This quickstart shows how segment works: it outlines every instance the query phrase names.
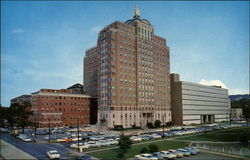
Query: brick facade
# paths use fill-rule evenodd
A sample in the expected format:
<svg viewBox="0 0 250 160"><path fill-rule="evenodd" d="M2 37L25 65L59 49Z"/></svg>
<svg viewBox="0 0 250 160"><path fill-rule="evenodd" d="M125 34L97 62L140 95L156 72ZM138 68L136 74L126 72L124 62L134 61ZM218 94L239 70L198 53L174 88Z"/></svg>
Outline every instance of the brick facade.
<svg viewBox="0 0 250 160"><path fill-rule="evenodd" d="M49 122L51 127L71 127L69 126L76 127L77 125L77 118L79 118L79 126L86 126L90 124L90 116L91 116L90 112L92 105L90 96L81 94L71 94L71 90L65 89L58 90L48 89L42 89L37 92L32 93L32 107L31 109L34 113L33 121L36 121L41 128L49 126Z"/></svg>
<svg viewBox="0 0 250 160"><path fill-rule="evenodd" d="M148 122L153 122L156 120L160 120L165 123L171 121L170 90L170 81L169 72L170 68L169 59L169 49L166 44L166 40L154 34L154 29L150 22L144 19L141 19L139 15L135 15L134 18L129 20L124 23L117 21L107 26L100 31L97 42L97 46L88 50L84 59L84 83L86 86L86 94L95 95L98 97L98 124L112 128L116 125L122 125L126 128L132 127L132 125L145 127Z"/></svg>

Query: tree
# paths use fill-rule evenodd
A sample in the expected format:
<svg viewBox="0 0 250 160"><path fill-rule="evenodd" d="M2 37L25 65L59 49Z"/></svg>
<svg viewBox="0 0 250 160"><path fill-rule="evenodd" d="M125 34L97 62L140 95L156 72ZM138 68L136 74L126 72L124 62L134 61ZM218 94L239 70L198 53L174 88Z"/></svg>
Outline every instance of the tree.
<svg viewBox="0 0 250 160"><path fill-rule="evenodd" d="M154 123L148 122L147 125L148 128L153 128L154 127L153 124Z"/></svg>
<svg viewBox="0 0 250 160"><path fill-rule="evenodd" d="M147 147L149 147L149 152L151 153L158 152L159 151L159 147L155 144L151 144Z"/></svg>
<svg viewBox="0 0 250 160"><path fill-rule="evenodd" d="M167 121L166 126L169 127L173 126L173 122L171 121L169 122L168 123Z"/></svg>
<svg viewBox="0 0 250 160"><path fill-rule="evenodd" d="M126 136L122 134L120 137L120 139L118 143L119 148L121 149L124 154L128 148L129 150L131 148L132 142L129 137L130 136Z"/></svg>
<svg viewBox="0 0 250 160"><path fill-rule="evenodd" d="M31 104L29 102L26 102L22 103L17 103L11 104L11 105L8 110L9 112L8 111L9 116L8 117L8 121L11 127L13 127L15 125L22 127L22 132L24 132L24 129L25 127L33 125L33 124L29 119L29 117L33 115L33 112L29 109L31 108Z"/></svg>
<svg viewBox="0 0 250 160"><path fill-rule="evenodd" d="M241 99L236 101L232 101L231 104L231 108L242 108L242 114L245 119L246 119L247 123L247 125L249 124L250 116L250 99L244 98L245 99Z"/></svg>
<svg viewBox="0 0 250 160"><path fill-rule="evenodd" d="M8 109L9 108L0 106L0 125L1 127L5 127L6 126L6 122L8 118Z"/></svg>
<svg viewBox="0 0 250 160"><path fill-rule="evenodd" d="M156 120L154 123L154 127L159 128L161 125L161 121L160 120Z"/></svg>
<svg viewBox="0 0 250 160"><path fill-rule="evenodd" d="M247 122L247 127L249 125L250 115L250 102L249 105L245 104L242 110L244 118L245 118Z"/></svg>

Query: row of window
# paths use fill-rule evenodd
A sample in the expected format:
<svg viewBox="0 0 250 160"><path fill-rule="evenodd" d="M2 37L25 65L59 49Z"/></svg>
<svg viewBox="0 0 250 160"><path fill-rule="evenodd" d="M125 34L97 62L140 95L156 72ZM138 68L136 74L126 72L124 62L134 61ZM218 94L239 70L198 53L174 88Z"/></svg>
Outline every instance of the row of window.
<svg viewBox="0 0 250 160"><path fill-rule="evenodd" d="M42 110L41 108L42 112L54 111L58 112L56 111L65 111L63 112L67 111L70 111L81 112L79 111L84 112L91 110L88 108L42 108Z"/></svg>
<svg viewBox="0 0 250 160"><path fill-rule="evenodd" d="M87 100L90 98L78 97L70 97L66 96L68 97L62 96L40 96L41 99L62 99L66 100L64 99L68 100L70 99L73 100Z"/></svg>

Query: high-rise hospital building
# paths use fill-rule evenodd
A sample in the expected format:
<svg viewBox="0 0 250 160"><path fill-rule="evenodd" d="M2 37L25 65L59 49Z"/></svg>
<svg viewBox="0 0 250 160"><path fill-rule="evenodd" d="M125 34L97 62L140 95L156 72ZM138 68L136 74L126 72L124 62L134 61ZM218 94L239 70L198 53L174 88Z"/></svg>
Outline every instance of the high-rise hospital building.
<svg viewBox="0 0 250 160"><path fill-rule="evenodd" d="M98 98L98 124L112 128L116 125L122 125L126 128L133 126L131 125L142 126L146 126L148 122L154 122L155 120L159 120L165 123L171 120L171 112L170 79L169 49L164 38L155 35L153 26L148 20L140 18L140 12L138 8L135 8L133 18L123 23L117 21L107 26L100 31L96 46L86 51L86 55L84 59L84 79L85 93Z"/></svg>

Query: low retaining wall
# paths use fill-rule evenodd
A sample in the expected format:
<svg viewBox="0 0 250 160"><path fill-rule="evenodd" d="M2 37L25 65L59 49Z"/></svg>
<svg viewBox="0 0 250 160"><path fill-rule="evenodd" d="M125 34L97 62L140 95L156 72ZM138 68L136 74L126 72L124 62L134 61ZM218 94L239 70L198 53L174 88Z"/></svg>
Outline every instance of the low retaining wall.
<svg viewBox="0 0 250 160"><path fill-rule="evenodd" d="M237 155L244 156L248 156L250 159L250 144L247 145L249 146L243 146L242 144L238 143L226 143L222 144L214 143L194 143L193 145L197 147L198 148L212 151L225 153Z"/></svg>

